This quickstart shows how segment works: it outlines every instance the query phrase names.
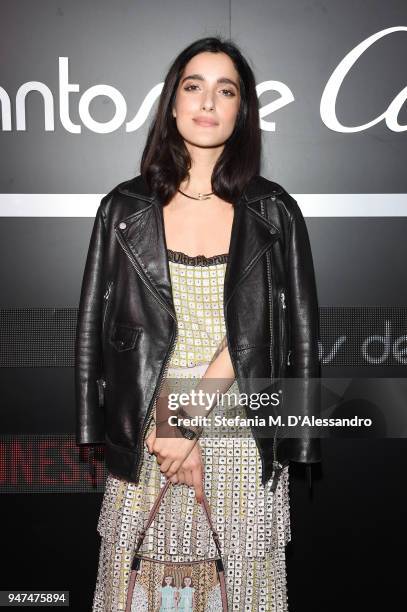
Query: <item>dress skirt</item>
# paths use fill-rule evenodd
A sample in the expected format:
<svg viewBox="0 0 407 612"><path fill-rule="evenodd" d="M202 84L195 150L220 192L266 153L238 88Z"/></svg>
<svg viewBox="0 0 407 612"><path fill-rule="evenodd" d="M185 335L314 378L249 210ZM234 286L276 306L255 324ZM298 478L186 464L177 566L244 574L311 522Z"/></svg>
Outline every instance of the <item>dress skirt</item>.
<svg viewBox="0 0 407 612"><path fill-rule="evenodd" d="M291 538L289 506L289 482L288 465L282 470L275 493L270 490L270 480L264 487L261 482L261 461L255 440L241 427L232 437L204 437L205 429L199 440L204 468L204 491L210 506L212 522L220 540L229 610L243 612L287 612L288 604L286 577L285 546ZM132 555L139 531L143 528L155 499L167 479L160 471L155 455L150 455L145 447L139 484L131 483L108 474L104 496L98 522L98 532L101 536L100 554L92 612L123 612L125 608ZM192 561L217 557L217 552L203 507L196 501L194 488L185 484L176 484L169 487L149 528L139 552L153 559L171 561ZM135 587L131 612L159 612L168 608L149 607L148 597L144 602ZM207 608L204 612L222 612L220 608Z"/></svg>
<svg viewBox="0 0 407 612"><path fill-rule="evenodd" d="M225 573L229 612L288 612L286 576L285 548L290 539L289 478L288 465L283 468L275 492L270 490L271 482L261 483L261 458L249 426L217 427L217 435L213 435L213 429L205 427L199 439L204 469L204 491L209 503L213 526L219 537ZM202 256L192 257L182 253L168 250L174 303L177 313L179 334L167 371L167 381L184 390L205 372L215 352L225 338L225 323L223 317L223 284L227 254L206 258ZM159 492L168 479L161 473L155 456L144 447L139 483L129 482L108 474L97 527L101 542L92 612L124 612L132 558L139 532L144 528L148 515ZM138 552L153 559L164 561L192 561L216 558L217 552L203 506L196 501L194 487L184 484L170 485ZM190 604L152 606L150 598L142 594L136 582L132 604L132 612L160 612L164 610L192 610ZM220 404L212 409L221 416L245 418L244 407L232 402L227 406ZM208 605L202 612L221 612L220 608ZM239 393L235 380L226 395ZM153 413L146 436L155 424Z"/></svg>

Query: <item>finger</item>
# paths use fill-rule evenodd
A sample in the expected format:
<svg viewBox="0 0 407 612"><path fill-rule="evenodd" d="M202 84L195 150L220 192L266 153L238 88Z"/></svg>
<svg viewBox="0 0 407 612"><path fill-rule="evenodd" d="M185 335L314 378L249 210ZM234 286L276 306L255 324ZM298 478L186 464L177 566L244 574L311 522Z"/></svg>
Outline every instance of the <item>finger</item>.
<svg viewBox="0 0 407 612"><path fill-rule="evenodd" d="M190 470L185 470L185 481L188 486L193 486L193 480L192 471Z"/></svg>
<svg viewBox="0 0 407 612"><path fill-rule="evenodd" d="M201 503L203 498L203 471L201 466L199 466L199 467L192 471L193 485L195 489L195 493L196 497L198 503Z"/></svg>
<svg viewBox="0 0 407 612"><path fill-rule="evenodd" d="M172 475L169 479L173 484L177 484L179 481L177 474Z"/></svg>
<svg viewBox="0 0 407 612"><path fill-rule="evenodd" d="M184 484L185 482L185 473L184 469L180 468L177 473L176 475L178 478L179 485L180 484Z"/></svg>
<svg viewBox="0 0 407 612"><path fill-rule="evenodd" d="M190 486L190 470L183 468L183 483L188 486Z"/></svg>
<svg viewBox="0 0 407 612"><path fill-rule="evenodd" d="M165 474L168 478L173 475L176 474L179 468L179 461L174 461L169 458L165 458L162 462L160 466L160 471Z"/></svg>

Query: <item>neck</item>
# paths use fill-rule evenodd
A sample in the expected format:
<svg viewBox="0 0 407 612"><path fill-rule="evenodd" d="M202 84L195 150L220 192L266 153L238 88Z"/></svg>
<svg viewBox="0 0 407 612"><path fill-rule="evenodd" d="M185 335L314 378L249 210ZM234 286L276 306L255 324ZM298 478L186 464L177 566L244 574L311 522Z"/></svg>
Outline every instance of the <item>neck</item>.
<svg viewBox="0 0 407 612"><path fill-rule="evenodd" d="M180 184L180 189L194 195L198 193L208 193L212 192L211 180L214 167L223 147L206 147L208 148L190 146L186 143L191 159L191 166L188 177Z"/></svg>

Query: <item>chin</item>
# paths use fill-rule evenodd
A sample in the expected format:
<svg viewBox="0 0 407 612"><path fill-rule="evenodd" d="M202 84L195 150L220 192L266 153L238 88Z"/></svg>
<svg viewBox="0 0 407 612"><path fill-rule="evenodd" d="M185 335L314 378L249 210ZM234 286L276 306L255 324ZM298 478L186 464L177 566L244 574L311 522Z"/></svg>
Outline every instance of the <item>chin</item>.
<svg viewBox="0 0 407 612"><path fill-rule="evenodd" d="M202 134L198 137L196 133L192 134L184 134L186 135L181 134L182 137L188 144L199 147L218 147L223 145L227 139L222 137L220 139L218 135L218 138L210 137L209 133L207 137L202 137Z"/></svg>

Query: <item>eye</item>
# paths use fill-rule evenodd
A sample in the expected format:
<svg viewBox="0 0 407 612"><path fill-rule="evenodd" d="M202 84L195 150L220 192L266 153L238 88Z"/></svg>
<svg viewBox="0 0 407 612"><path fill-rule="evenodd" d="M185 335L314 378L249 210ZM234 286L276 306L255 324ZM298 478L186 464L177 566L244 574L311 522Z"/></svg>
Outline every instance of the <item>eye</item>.
<svg viewBox="0 0 407 612"><path fill-rule="evenodd" d="M228 89L224 89L220 91L222 91L227 92L232 95L226 97L233 97L237 94L234 93L234 91Z"/></svg>
<svg viewBox="0 0 407 612"><path fill-rule="evenodd" d="M219 91L224 92L228 93L227 94L226 97L233 97L236 95L234 91L230 89L226 89L226 88ZM198 88L198 85L194 84L190 84L184 87L185 92L186 91L191 91L191 88ZM192 89L192 91L195 91L195 89Z"/></svg>

